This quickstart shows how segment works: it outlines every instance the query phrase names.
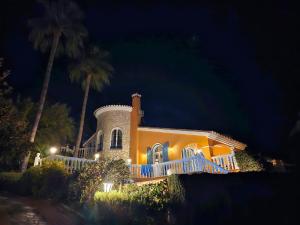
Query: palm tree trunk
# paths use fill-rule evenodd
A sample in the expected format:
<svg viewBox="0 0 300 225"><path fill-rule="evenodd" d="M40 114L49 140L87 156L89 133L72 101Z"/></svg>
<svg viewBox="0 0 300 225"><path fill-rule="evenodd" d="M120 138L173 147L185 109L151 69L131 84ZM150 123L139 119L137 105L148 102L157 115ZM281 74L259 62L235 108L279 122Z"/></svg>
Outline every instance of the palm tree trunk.
<svg viewBox="0 0 300 225"><path fill-rule="evenodd" d="M60 32L54 34L52 43L51 50L48 61L47 69L46 70L45 77L43 82L43 86L39 101L38 109L36 115L33 127L31 132L30 141L32 143L34 143L35 138L39 123L43 110L45 102L49 84L50 79L51 75L51 71L52 69L56 51L57 49L61 34ZM29 151L26 155L23 161L21 169L23 173L27 168L27 167L31 152Z"/></svg>
<svg viewBox="0 0 300 225"><path fill-rule="evenodd" d="M89 92L91 79L91 75L88 75L86 82L85 92L83 102L81 114L80 123L78 134L76 142L75 155L76 156L78 157L78 154L81 142L83 131L83 129L85 117L87 103Z"/></svg>

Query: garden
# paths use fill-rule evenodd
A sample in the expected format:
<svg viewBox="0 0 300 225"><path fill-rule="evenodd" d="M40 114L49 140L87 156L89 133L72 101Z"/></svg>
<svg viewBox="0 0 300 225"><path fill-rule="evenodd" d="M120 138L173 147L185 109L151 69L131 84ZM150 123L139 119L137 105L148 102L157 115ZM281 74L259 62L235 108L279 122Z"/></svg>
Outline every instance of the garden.
<svg viewBox="0 0 300 225"><path fill-rule="evenodd" d="M71 174L67 173L62 163L53 161L44 161L42 166L32 167L23 173L13 172L4 172L0 173L0 190L11 194L43 199L50 199L57 202L62 202L80 213L89 223L110 224L153 224L153 218L158 218L161 223L167 222L168 206L172 204L176 204L184 200L184 193L177 177L172 176L161 182L139 186L130 182L128 167L123 160L113 160L100 158L97 162L87 165L82 171ZM112 190L105 190L105 185L108 182L112 184Z"/></svg>
<svg viewBox="0 0 300 225"><path fill-rule="evenodd" d="M80 171L71 174L67 173L62 163L53 161L46 161L40 166L29 168L25 173L9 172L0 172L0 190L4 193L8 193L18 196L28 196L34 199L48 199L52 201L65 204L80 215L85 224L197 224L201 221L206 223L221 224L237 224L241 221L245 224L262 223L260 222L286 223L290 224L295 220L296 211L294 207L299 196L297 189L296 175L292 173L271 173L264 171L256 171L224 175L208 174L172 175L161 181L143 184L133 183L129 176L128 168L123 160L114 160L101 158L95 163L89 164ZM252 163L246 165L247 160L244 165L246 170L254 167Z"/></svg>

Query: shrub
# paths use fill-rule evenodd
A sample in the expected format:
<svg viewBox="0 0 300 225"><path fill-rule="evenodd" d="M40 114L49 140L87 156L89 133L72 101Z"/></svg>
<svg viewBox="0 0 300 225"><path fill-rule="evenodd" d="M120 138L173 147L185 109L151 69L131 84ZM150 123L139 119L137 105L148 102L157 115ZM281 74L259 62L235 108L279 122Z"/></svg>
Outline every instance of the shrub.
<svg viewBox="0 0 300 225"><path fill-rule="evenodd" d="M160 210L164 209L170 201L170 195L168 191L168 188L167 181L165 180L158 183L152 183L139 186L135 184L130 184L125 186L122 190L122 191L128 195L131 202L138 205L146 207L147 209Z"/></svg>
<svg viewBox="0 0 300 225"><path fill-rule="evenodd" d="M167 180L168 186L168 190L170 197L170 202L175 203L183 203L185 200L185 191L183 186L178 176L179 175L172 174L174 175L168 176Z"/></svg>
<svg viewBox="0 0 300 225"><path fill-rule="evenodd" d="M15 192L17 191L19 185L18 185L22 175L22 173L16 172L1 172L0 175L0 190L10 191Z"/></svg>
<svg viewBox="0 0 300 225"><path fill-rule="evenodd" d="M138 197L137 198L138 192L143 186L130 185L126 185L126 189L124 186L120 192L115 190L108 192L96 192L94 197L96 204L93 205L87 213L89 213L91 221L96 224L119 224L117 225L128 224L165 224L165 211L160 210L156 210L157 208L149 210L154 205L146 201L140 201ZM162 184L154 184L160 186ZM147 192L141 192L144 194ZM145 185L148 187L150 185ZM153 218L157 218L156 220Z"/></svg>
<svg viewBox="0 0 300 225"><path fill-rule="evenodd" d="M245 172L262 171L263 169L263 168L262 164L258 161L252 156L250 155L245 151L239 151L235 153L236 159L241 172Z"/></svg>
<svg viewBox="0 0 300 225"><path fill-rule="evenodd" d="M114 190L113 191L107 192L102 192L98 191L95 193L94 200L97 202L103 202L108 203L112 205L114 204L118 205L119 204L126 203L130 202L130 199L128 194L126 193Z"/></svg>
<svg viewBox="0 0 300 225"><path fill-rule="evenodd" d="M38 190L40 190L42 182L42 171L41 167L31 167L24 172L20 180L20 185L22 188L20 189L20 193L24 195L32 195L37 196L38 194Z"/></svg>
<svg viewBox="0 0 300 225"><path fill-rule="evenodd" d="M78 180L79 173L76 171L75 170L68 178L68 184L67 199L70 201L79 201L81 196L81 189Z"/></svg>
<svg viewBox="0 0 300 225"><path fill-rule="evenodd" d="M64 168L63 163L54 161L43 161L43 165L36 167L32 167L25 172L22 177L20 181L22 188L22 193L28 195L32 195L36 197L43 197L55 199L61 199L65 197L67 193L68 182L68 176Z"/></svg>
<svg viewBox="0 0 300 225"><path fill-rule="evenodd" d="M81 202L90 201L94 200L94 194L98 191L103 191L103 182L109 182L113 183L113 189L117 189L124 183L129 179L129 169L124 160L114 160L105 158L101 158L96 162L90 164L83 168L79 175L78 180L79 187L81 191L81 199L80 197Z"/></svg>

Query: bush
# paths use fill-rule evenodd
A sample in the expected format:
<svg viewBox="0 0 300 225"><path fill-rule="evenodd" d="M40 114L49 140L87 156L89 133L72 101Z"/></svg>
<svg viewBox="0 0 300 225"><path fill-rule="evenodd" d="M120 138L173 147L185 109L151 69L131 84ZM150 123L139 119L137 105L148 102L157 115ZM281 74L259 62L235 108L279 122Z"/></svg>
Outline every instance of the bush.
<svg viewBox="0 0 300 225"><path fill-rule="evenodd" d="M116 205L124 203L128 203L130 202L130 198L128 194L126 193L114 190L113 191L107 192L102 192L98 191L95 193L94 200L97 202L108 203L111 205Z"/></svg>
<svg viewBox="0 0 300 225"><path fill-rule="evenodd" d="M166 180L164 180L158 183L152 183L146 184L139 186L135 184L129 184L122 187L121 191L101 192L96 192L94 198L95 201L111 205L124 204L129 204L135 207L142 207L149 210L160 211L166 209L169 204L178 203L182 203L184 200L184 190L177 176L173 175Z"/></svg>
<svg viewBox="0 0 300 225"><path fill-rule="evenodd" d="M245 151L237 151L235 154L236 159L241 172L245 172L262 171L263 169L263 168L262 164L258 161L252 156L250 155Z"/></svg>
<svg viewBox="0 0 300 225"><path fill-rule="evenodd" d="M1 172L0 175L0 190L10 191L12 192L16 192L19 186L20 185L18 185L22 175L22 173L16 172Z"/></svg>
<svg viewBox="0 0 300 225"><path fill-rule="evenodd" d="M135 184L126 185L122 190L122 191L128 195L131 202L138 205L142 206L148 209L155 210L161 210L165 208L170 201L170 195L168 191L168 188L167 181L165 180L158 183L152 183L139 186Z"/></svg>
<svg viewBox="0 0 300 225"><path fill-rule="evenodd" d="M170 202L177 204L178 203L183 203L185 200L185 191L183 186L178 176L179 175L172 174L174 175L168 176L167 180L168 186L168 190L170 197Z"/></svg>
<svg viewBox="0 0 300 225"><path fill-rule="evenodd" d="M96 204L91 208L91 219L94 223L105 224L119 224L117 225L126 224L166 224L166 210L170 199L167 188L167 180L158 183L139 186L135 184L124 185L119 192L115 190L108 192L96 192L94 198Z"/></svg>
<svg viewBox="0 0 300 225"><path fill-rule="evenodd" d="M96 191L103 191L103 182L109 182L113 183L113 189L117 190L119 187L129 179L129 169L124 160L114 160L105 158L100 158L97 162L89 164L83 168L79 175L78 180L78 184L81 191L81 199L80 197L81 202L93 201Z"/></svg>
<svg viewBox="0 0 300 225"><path fill-rule="evenodd" d="M39 167L32 167L25 172L22 177L20 181L22 188L22 194L28 195L32 195L36 197L43 197L55 199L60 199L64 198L67 194L68 184L68 176L64 168L63 163L54 161L43 161L43 165Z"/></svg>

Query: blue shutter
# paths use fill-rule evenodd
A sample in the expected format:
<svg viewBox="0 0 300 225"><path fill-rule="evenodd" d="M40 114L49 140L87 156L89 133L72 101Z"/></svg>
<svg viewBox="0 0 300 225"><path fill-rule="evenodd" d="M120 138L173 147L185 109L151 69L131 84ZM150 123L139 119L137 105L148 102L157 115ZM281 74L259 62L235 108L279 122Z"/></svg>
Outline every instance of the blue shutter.
<svg viewBox="0 0 300 225"><path fill-rule="evenodd" d="M182 159L185 159L186 157L186 150L184 148L182 151Z"/></svg>
<svg viewBox="0 0 300 225"><path fill-rule="evenodd" d="M147 164L153 164L153 155L151 147L147 147Z"/></svg>
<svg viewBox="0 0 300 225"><path fill-rule="evenodd" d="M168 160L168 152L169 142L167 142L163 144L162 151L163 162L167 162Z"/></svg>

